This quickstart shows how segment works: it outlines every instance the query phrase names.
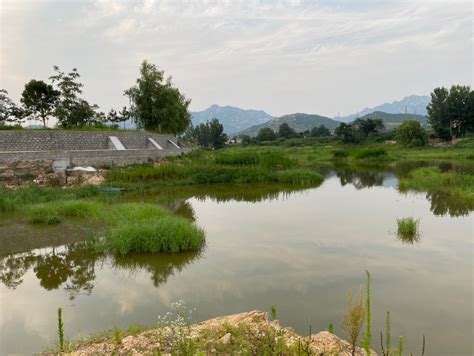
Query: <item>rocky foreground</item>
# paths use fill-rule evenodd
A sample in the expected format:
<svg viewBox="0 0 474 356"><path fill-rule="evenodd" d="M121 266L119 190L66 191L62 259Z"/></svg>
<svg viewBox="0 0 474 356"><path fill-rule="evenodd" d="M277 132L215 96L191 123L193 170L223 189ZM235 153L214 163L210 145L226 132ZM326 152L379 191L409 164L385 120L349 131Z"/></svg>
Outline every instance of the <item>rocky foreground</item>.
<svg viewBox="0 0 474 356"><path fill-rule="evenodd" d="M305 337L298 335L290 328L280 326L278 321L270 321L267 313L260 311L252 311L212 319L196 324L185 326L173 324L122 337L117 333L108 337L81 342L70 348L68 355L98 355L102 354L135 355L230 355L236 354L267 355L352 355L351 345L346 341L329 332L324 331ZM356 348L355 355L367 355L363 349Z"/></svg>

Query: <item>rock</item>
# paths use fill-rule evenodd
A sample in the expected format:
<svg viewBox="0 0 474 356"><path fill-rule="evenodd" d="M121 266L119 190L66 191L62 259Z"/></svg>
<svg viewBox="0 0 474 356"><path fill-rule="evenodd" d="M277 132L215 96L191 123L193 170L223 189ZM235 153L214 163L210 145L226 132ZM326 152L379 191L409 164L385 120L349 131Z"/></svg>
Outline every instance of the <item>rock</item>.
<svg viewBox="0 0 474 356"><path fill-rule="evenodd" d="M331 333L326 331L322 331L308 338L310 350L317 354L333 354L343 356L352 356L352 347L350 343L342 339ZM367 354L365 350L361 348L356 347L355 355L360 356L366 356ZM371 355L377 355L372 350Z"/></svg>
<svg viewBox="0 0 474 356"><path fill-rule="evenodd" d="M219 341L223 344L226 344L230 343L232 336L230 333L225 334L223 337L221 337Z"/></svg>
<svg viewBox="0 0 474 356"><path fill-rule="evenodd" d="M245 324L253 333L258 334L269 327L278 332L283 332L277 336L282 337L287 346L292 347L296 344L305 342L314 355L330 355L351 356L351 344L331 333L323 331L308 337L299 336L290 328L281 327L277 321L269 321L268 314L261 311L251 311L242 313L219 317L183 328L169 326L153 329L134 335L124 337L118 345L112 339L96 343L85 343L76 347L69 355L94 355L101 354L134 355L146 355L153 354L159 348L163 355L173 351L177 336L186 335L191 338L198 336L205 336L207 355L217 355L216 343L221 345L230 344L233 338L232 333L226 333L222 336L228 325L235 326ZM356 347L356 356L367 356L365 350ZM376 356L376 352L371 352L371 356Z"/></svg>

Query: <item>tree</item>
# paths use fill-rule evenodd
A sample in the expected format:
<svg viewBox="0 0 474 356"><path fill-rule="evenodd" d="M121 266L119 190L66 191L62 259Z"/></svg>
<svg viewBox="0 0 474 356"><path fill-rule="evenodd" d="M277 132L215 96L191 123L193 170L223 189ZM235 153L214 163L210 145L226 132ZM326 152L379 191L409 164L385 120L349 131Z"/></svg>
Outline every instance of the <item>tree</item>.
<svg viewBox="0 0 474 356"><path fill-rule="evenodd" d="M454 85L449 89L442 87L435 88L431 94L431 102L427 107L428 115L428 119L435 132L440 138L449 139L455 135L463 135L469 131L474 131L474 94L469 86Z"/></svg>
<svg viewBox="0 0 474 356"><path fill-rule="evenodd" d="M278 135L279 137L286 138L292 138L297 136L297 134L295 130L288 125L288 123L283 123L279 126Z"/></svg>
<svg viewBox="0 0 474 356"><path fill-rule="evenodd" d="M428 141L426 131L422 128L420 123L415 120L408 120L403 122L397 130L397 138L399 142L403 145L407 147L418 147L426 145Z"/></svg>
<svg viewBox="0 0 474 356"><path fill-rule="evenodd" d="M370 135L374 135L385 129L384 124L382 120L380 119L374 119L369 118L365 119L356 119L352 124L353 128L358 131L364 136L366 137Z"/></svg>
<svg viewBox="0 0 474 356"><path fill-rule="evenodd" d="M225 143L227 140L227 135L222 131L224 131L223 126L219 121L217 118L213 118L209 124L210 140L212 147L216 149L224 147Z"/></svg>
<svg viewBox="0 0 474 356"><path fill-rule="evenodd" d="M272 141L276 139L276 135L274 131L270 128L266 127L268 128L264 128L260 129L257 135L256 139L259 141Z"/></svg>
<svg viewBox="0 0 474 356"><path fill-rule="evenodd" d="M227 140L227 135L223 131L223 125L219 122L217 118L213 118L210 122L202 123L197 126L194 130L194 136L199 146L204 147L211 147L216 149L224 147L225 143Z"/></svg>
<svg viewBox="0 0 474 356"><path fill-rule="evenodd" d="M41 119L45 128L46 128L46 123L49 118L54 112L60 95L59 91L55 90L52 85L47 84L43 81L33 79L26 84L22 94L21 101L25 109L26 114Z"/></svg>
<svg viewBox="0 0 474 356"><path fill-rule="evenodd" d="M83 84L78 81L80 75L75 67L70 73L62 72L58 66L53 66L54 70L56 74L50 77L52 83L56 85L60 94L59 100L56 107L55 114L58 120L58 125L65 128L76 127L81 127L92 124L105 119L104 115L97 112L99 107L95 104L91 105L87 100L81 98Z"/></svg>
<svg viewBox="0 0 474 356"><path fill-rule="evenodd" d="M190 102L177 88L173 87L170 76L165 80L163 71L158 70L156 66L144 60L141 65L140 70L140 78L137 79L135 85L124 92L124 95L129 97L131 104L131 111L138 126L143 129L166 133L178 134L184 132L191 122L190 115L187 110Z"/></svg>
<svg viewBox="0 0 474 356"><path fill-rule="evenodd" d="M250 144L251 142L252 141L250 136L248 135L242 135L240 136L242 144L243 145L245 146Z"/></svg>
<svg viewBox="0 0 474 356"><path fill-rule="evenodd" d="M6 122L20 122L24 116L24 112L21 107L17 106L9 96L7 91L4 89L0 89L0 126L5 125Z"/></svg>
<svg viewBox="0 0 474 356"><path fill-rule="evenodd" d="M354 128L351 124L341 123L335 130L335 135L342 140L343 143L357 143L361 142L363 138L361 134L356 130Z"/></svg>
<svg viewBox="0 0 474 356"><path fill-rule="evenodd" d="M329 134L331 134L329 129L323 125L318 126L320 127L314 127L311 131L311 136L314 137L326 137L331 135Z"/></svg>

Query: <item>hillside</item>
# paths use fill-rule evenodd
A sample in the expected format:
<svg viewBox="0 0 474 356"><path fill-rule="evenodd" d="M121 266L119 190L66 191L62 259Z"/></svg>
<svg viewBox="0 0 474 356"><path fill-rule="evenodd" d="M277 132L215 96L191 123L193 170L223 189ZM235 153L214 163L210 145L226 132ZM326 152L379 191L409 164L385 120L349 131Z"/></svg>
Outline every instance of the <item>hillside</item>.
<svg viewBox="0 0 474 356"><path fill-rule="evenodd" d="M411 95L406 97L399 101L394 101L390 103L385 103L372 108L366 108L362 110L358 114L352 114L347 116L336 118L340 121L345 122L350 122L354 120L358 117L362 117L365 115L375 112L382 112L392 114L398 114L407 112L409 114L413 114L421 116L427 115L426 107L429 103L431 99L430 96Z"/></svg>
<svg viewBox="0 0 474 356"><path fill-rule="evenodd" d="M390 130L395 128L399 126L403 121L410 120L415 120L420 122L424 126L428 126L427 117L421 115L407 114L394 114L378 111L362 116L361 119L365 119L369 118L374 119L380 119L384 122L386 129Z"/></svg>
<svg viewBox="0 0 474 356"><path fill-rule="evenodd" d="M204 123L213 119L216 118L223 124L225 133L231 135L246 129L254 125L261 124L272 119L272 116L261 110L248 110L230 106L226 106L222 107L217 105L213 105L208 108L199 112L191 112L192 122L194 126Z"/></svg>
<svg viewBox="0 0 474 356"><path fill-rule="evenodd" d="M287 122L289 126L293 128L298 132L309 130L317 126L324 125L329 129L334 130L338 126L340 122L323 116L306 114L300 113L295 113L275 118L262 124L252 126L247 129L239 133L242 134L252 136L256 136L261 128L269 127L275 131L277 131L280 125Z"/></svg>

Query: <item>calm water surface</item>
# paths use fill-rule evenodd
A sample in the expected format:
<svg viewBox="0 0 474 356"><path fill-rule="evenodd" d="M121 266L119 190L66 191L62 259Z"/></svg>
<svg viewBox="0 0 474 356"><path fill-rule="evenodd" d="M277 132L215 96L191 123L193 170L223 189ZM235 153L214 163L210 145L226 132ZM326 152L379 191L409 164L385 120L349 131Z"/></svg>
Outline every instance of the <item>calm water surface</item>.
<svg viewBox="0 0 474 356"><path fill-rule="evenodd" d="M192 308L197 307L196 320L256 309L268 310L275 304L280 322L306 334L310 324L313 330L324 330L332 321L336 333L343 336L339 323L348 292L357 290L365 281L365 269L373 273L372 294L373 336L382 330L386 311L391 310L393 339L403 334L407 352L419 353L423 333L427 339L427 355L473 355L473 244L474 214L464 207L432 194L418 193L402 194L398 192L396 175L389 172L355 172L339 169L328 173L321 187L293 192L259 186L233 187L214 187L210 198L204 192L166 199L154 197L146 199L166 205L178 213L193 218L206 231L207 243L201 252L173 255L141 255L122 258L84 253L80 240L86 233L85 226L65 225L40 230L18 224L0 225L0 267L1 327L0 354L30 354L52 344L56 336L56 308L63 307L65 331L69 338L75 338L118 326L125 327L134 324L150 325L156 322L157 316L167 312L172 302L182 299ZM396 235L396 218L413 217L420 220L421 239L413 244L401 242Z"/></svg>

